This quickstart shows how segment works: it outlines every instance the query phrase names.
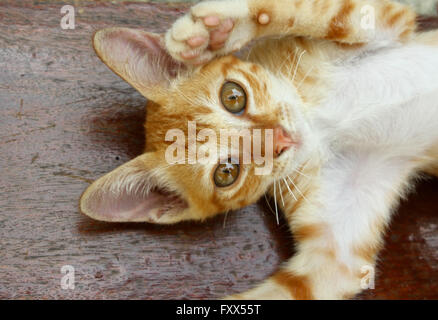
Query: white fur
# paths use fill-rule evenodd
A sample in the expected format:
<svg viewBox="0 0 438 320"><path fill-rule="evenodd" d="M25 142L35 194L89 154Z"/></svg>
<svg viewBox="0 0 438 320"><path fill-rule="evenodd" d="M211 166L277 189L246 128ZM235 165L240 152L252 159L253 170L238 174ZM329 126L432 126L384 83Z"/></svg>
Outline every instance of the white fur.
<svg viewBox="0 0 438 320"><path fill-rule="evenodd" d="M332 79L333 89L322 108L317 110L313 116L313 128L325 145L329 145L325 155L328 160L322 170L320 199L323 209L314 214L330 226L342 262L349 266L354 266L351 247L373 236L368 233L377 218L388 221L390 213L389 203L387 198L392 192L401 193L407 178L415 167L414 158L419 156L438 142L438 47L419 45L388 48L335 68Z"/></svg>

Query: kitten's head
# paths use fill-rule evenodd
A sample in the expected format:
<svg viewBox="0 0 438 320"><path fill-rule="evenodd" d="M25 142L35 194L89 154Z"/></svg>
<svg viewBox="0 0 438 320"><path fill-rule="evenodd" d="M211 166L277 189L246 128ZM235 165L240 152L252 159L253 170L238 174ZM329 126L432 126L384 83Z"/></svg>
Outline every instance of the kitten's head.
<svg viewBox="0 0 438 320"><path fill-rule="evenodd" d="M242 61L233 56L228 56L214 60L201 67L193 68L182 66L168 55L164 48L162 36L132 29L112 28L96 32L94 39L94 47L100 58L116 73L128 82L149 100L146 120L146 152L94 182L81 197L80 208L82 212L97 220L121 222L129 221L136 222L174 223L184 220L202 220L216 214L244 207L257 201L276 180L283 178L306 160L308 145L307 124L300 111L302 102L296 92L285 79L279 78L259 65ZM236 129L241 135L239 148L228 148L229 144L221 139L225 132L232 135L238 133L224 130ZM249 150L243 147L249 142Z"/></svg>

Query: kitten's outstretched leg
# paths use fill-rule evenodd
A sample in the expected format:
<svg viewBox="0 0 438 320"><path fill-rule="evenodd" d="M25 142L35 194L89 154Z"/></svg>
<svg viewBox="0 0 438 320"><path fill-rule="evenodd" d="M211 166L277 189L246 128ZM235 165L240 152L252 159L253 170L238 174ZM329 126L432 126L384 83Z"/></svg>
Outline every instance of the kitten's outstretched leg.
<svg viewBox="0 0 438 320"><path fill-rule="evenodd" d="M293 180L298 189L290 182L289 187L299 201L294 200L283 187L283 196L287 201L283 210L288 220L297 244L297 254L281 267L279 271L258 287L245 293L229 297L240 299L341 299L354 297L360 290L372 285L376 256L381 245L385 228L390 219L392 209L397 203L400 195L406 187L409 175L414 171L410 160L391 159L383 149L380 153L375 151L357 150L340 155L325 165L321 170L320 178L311 185L306 186L305 176L297 175Z"/></svg>
<svg viewBox="0 0 438 320"><path fill-rule="evenodd" d="M416 26L415 21L416 15L410 8L401 4L387 0L325 0L315 1L293 0L226 0L224 1L210 1L202 2L192 7L190 13L176 21L166 36L166 45L172 56L178 60L193 64L200 64L209 60L218 55L223 55L240 49L246 44L252 40L264 37L293 35L300 36L306 36L317 39L326 39L346 44L364 44L377 40L381 46L394 41L409 39Z"/></svg>

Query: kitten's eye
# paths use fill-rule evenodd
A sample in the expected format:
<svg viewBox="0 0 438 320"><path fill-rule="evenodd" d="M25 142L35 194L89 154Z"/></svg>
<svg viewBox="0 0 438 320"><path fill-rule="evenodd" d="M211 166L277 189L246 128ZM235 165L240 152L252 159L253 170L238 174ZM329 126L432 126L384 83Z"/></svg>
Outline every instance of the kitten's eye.
<svg viewBox="0 0 438 320"><path fill-rule="evenodd" d="M227 163L225 164L219 164L214 173L214 181L217 187L223 188L232 185L237 179L239 175L240 169L240 168L238 164Z"/></svg>
<svg viewBox="0 0 438 320"><path fill-rule="evenodd" d="M221 101L224 107L230 112L236 114L242 113L246 106L247 99L246 94L243 88L238 84L234 82L226 82L223 86L221 90Z"/></svg>

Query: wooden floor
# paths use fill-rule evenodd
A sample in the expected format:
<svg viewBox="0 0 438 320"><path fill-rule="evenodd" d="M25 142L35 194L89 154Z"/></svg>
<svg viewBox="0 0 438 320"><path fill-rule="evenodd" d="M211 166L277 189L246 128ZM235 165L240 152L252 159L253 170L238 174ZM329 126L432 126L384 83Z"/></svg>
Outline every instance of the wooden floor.
<svg viewBox="0 0 438 320"><path fill-rule="evenodd" d="M95 55L91 47L90 39L95 30L109 26L139 27L154 31L163 31L188 6L139 4L112 5L86 1L76 1L76 30L60 29L61 4L51 1L0 1L0 298L38 299L71 298L151 299L216 298L250 288L272 273L280 263L293 254L291 237L284 222L277 226L274 218L263 202L229 215L225 222L223 216L204 224L188 224L166 227L143 224L109 224L92 221L78 212L78 198L91 181L141 153L143 145L144 98L106 68ZM380 260L375 289L361 294L360 299L438 299L438 180L419 183L418 193L402 206L395 218ZM60 283L64 264L75 267L75 290L63 290Z"/></svg>

